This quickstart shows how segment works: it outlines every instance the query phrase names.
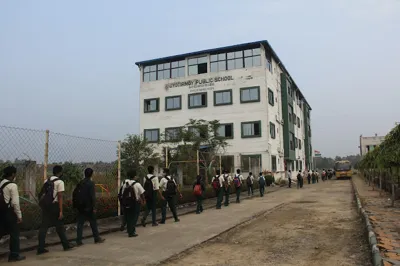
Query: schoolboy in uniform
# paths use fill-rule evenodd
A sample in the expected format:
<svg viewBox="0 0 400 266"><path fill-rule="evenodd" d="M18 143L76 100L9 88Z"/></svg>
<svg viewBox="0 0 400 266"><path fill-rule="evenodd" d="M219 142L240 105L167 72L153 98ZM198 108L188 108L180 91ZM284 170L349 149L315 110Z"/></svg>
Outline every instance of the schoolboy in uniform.
<svg viewBox="0 0 400 266"><path fill-rule="evenodd" d="M162 191L162 195L164 198L161 209L162 213L162 217L160 222L161 224L165 224L166 219L166 215L167 205L167 203L173 215L175 223L181 221L178 219L176 207L176 203L177 199L176 197L177 193L179 194L180 198L182 198L182 194L180 192L176 182L175 179L170 176L169 168L165 168L164 171L164 177L161 179L160 184L160 188Z"/></svg>

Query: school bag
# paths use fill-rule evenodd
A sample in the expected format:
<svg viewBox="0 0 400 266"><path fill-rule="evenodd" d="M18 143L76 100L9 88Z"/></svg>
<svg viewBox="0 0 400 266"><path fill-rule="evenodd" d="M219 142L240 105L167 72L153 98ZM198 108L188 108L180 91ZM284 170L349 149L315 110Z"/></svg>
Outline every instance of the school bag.
<svg viewBox="0 0 400 266"><path fill-rule="evenodd" d="M196 184L194 188L193 192L195 196L200 196L202 195L202 191L201 184Z"/></svg>
<svg viewBox="0 0 400 266"><path fill-rule="evenodd" d="M152 179L156 177L155 176L151 176L149 179L146 175L145 180L144 186L145 192L145 196L146 200L152 200L153 196L154 189Z"/></svg>
<svg viewBox="0 0 400 266"><path fill-rule="evenodd" d="M78 183L73 191L72 198L73 208L80 210L84 210L87 206L88 201L90 200L88 196L89 196L89 193L87 185L84 179L82 181Z"/></svg>
<svg viewBox="0 0 400 266"><path fill-rule="evenodd" d="M297 179L300 180L301 180L302 177L300 173L297 175Z"/></svg>
<svg viewBox="0 0 400 266"><path fill-rule="evenodd" d="M176 195L176 185L172 178L164 177L167 179L166 192L167 195L170 196Z"/></svg>
<svg viewBox="0 0 400 266"><path fill-rule="evenodd" d="M249 175L246 180L248 186L251 186L252 185L251 178Z"/></svg>
<svg viewBox="0 0 400 266"><path fill-rule="evenodd" d="M130 186L128 182L126 182L125 188L123 191L121 201L121 205L126 208L130 208L135 206L134 205L136 204L136 197L134 187L134 185L138 182L134 181Z"/></svg>
<svg viewBox="0 0 400 266"><path fill-rule="evenodd" d="M52 180L51 181L49 177L47 180L42 187L42 188L39 194L39 206L44 209L45 209L51 206L55 198L54 195L54 183L59 180L61 179L57 178L56 178Z"/></svg>
<svg viewBox="0 0 400 266"><path fill-rule="evenodd" d="M326 172L324 170L322 173L323 178L324 177L326 176Z"/></svg>
<svg viewBox="0 0 400 266"><path fill-rule="evenodd" d="M240 177L239 175L235 175L235 176L233 181L236 188L240 187L241 184Z"/></svg>
<svg viewBox="0 0 400 266"><path fill-rule="evenodd" d="M213 182L212 181L212 186L214 189L215 190L219 190L220 188L219 176L217 176L219 175L215 176Z"/></svg>
<svg viewBox="0 0 400 266"><path fill-rule="evenodd" d="M122 193L124 185L124 183L120 188L119 190L118 197L119 202L122 204Z"/></svg>
<svg viewBox="0 0 400 266"><path fill-rule="evenodd" d="M264 177L260 177L259 181L259 185L262 187L264 187L266 182Z"/></svg>
<svg viewBox="0 0 400 266"><path fill-rule="evenodd" d="M7 203L5 199L5 194L4 196L3 190L6 186L12 183L13 182L7 181L0 187L0 212L3 213L7 211L10 207L11 198L10 197L10 201Z"/></svg>

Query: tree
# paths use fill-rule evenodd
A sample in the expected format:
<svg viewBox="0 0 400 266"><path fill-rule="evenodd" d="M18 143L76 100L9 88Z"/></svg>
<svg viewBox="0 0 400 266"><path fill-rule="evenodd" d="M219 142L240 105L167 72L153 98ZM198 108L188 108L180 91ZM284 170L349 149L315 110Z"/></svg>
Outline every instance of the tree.
<svg viewBox="0 0 400 266"><path fill-rule="evenodd" d="M157 165L159 162L159 154L155 150L155 146L148 142L146 138L141 135L133 135L128 135L121 144L121 161L122 175L124 176L129 169L136 169L138 176L144 176L147 172L147 167L150 165Z"/></svg>
<svg viewBox="0 0 400 266"><path fill-rule="evenodd" d="M179 166L186 172L188 172L195 177L196 169L197 152L199 152L199 166L200 170L206 177L212 174L212 169L219 166L219 161L217 158L220 154L224 153L228 144L225 138L219 137L217 133L220 126L220 124L218 120L207 121L202 119L191 119L184 126L174 131L173 134L167 133L164 137L163 141L170 149L167 155L164 148L164 155L167 156L172 168ZM178 163L183 161L191 162L193 163Z"/></svg>

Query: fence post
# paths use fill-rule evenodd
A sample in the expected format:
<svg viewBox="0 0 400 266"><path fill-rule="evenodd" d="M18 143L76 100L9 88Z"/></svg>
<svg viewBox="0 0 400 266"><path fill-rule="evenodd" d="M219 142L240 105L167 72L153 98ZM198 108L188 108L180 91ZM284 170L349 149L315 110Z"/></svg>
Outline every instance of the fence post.
<svg viewBox="0 0 400 266"><path fill-rule="evenodd" d="M117 146L118 152L118 157L117 174L117 194L121 185L121 141L118 141L118 148ZM119 216L121 212L121 209L120 202L118 199L118 212L117 216Z"/></svg>
<svg viewBox="0 0 400 266"><path fill-rule="evenodd" d="M198 149L196 153L196 157L197 171L197 175L201 174L200 173L199 158L199 151Z"/></svg>
<svg viewBox="0 0 400 266"><path fill-rule="evenodd" d="M222 157L223 156L219 155L219 168L221 172L223 170L221 169L222 167Z"/></svg>
<svg viewBox="0 0 400 266"><path fill-rule="evenodd" d="M165 150L166 157L165 160L165 168L169 168L168 163L168 148L166 145Z"/></svg>
<svg viewBox="0 0 400 266"><path fill-rule="evenodd" d="M44 180L47 180L47 170L48 166L49 148L49 130L46 130L45 133L45 142L44 159L44 170L43 174Z"/></svg>

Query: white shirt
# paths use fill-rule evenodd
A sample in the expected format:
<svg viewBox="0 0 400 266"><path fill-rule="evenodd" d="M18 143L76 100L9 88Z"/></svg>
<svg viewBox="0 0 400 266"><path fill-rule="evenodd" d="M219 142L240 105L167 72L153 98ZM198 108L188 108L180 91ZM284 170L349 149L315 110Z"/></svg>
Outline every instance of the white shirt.
<svg viewBox="0 0 400 266"><path fill-rule="evenodd" d="M263 176L259 176L258 179L259 182L262 178L263 179L265 180L265 177Z"/></svg>
<svg viewBox="0 0 400 266"><path fill-rule="evenodd" d="M53 199L54 197L53 203L58 202L58 192L64 192L65 190L64 180L63 182L59 177L53 176L49 178L51 179L49 180L60 179L56 181L55 180L54 184ZM45 184L47 181L46 179Z"/></svg>
<svg viewBox="0 0 400 266"><path fill-rule="evenodd" d="M231 176L227 174L225 174L223 175L224 181L225 183L225 178L227 178L228 185L230 185L231 184L233 180Z"/></svg>
<svg viewBox="0 0 400 266"><path fill-rule="evenodd" d="M132 186L133 183L136 183L133 186L134 191L136 199L138 202L140 199L140 197L145 191L141 184L140 183L133 180L127 179L124 186L122 190L122 195L124 191L128 186Z"/></svg>
<svg viewBox="0 0 400 266"><path fill-rule="evenodd" d="M19 196L18 188L17 184L13 183L11 183L6 186L6 187L3 188L3 193L5 202L10 204L18 218L21 219L22 219L22 213L20 209ZM0 182L0 185L1 187L4 183L9 182L9 180L5 179L4 179ZM11 203L10 201L11 198Z"/></svg>
<svg viewBox="0 0 400 266"><path fill-rule="evenodd" d="M250 177L251 184L255 183L254 182L254 176L252 174Z"/></svg>
<svg viewBox="0 0 400 266"><path fill-rule="evenodd" d="M164 177L163 177L159 183L159 187L163 190L161 191L166 191L167 187L168 180ZM171 180L172 178L172 180L175 184L177 187L177 184L175 180L176 179L174 179L169 176L166 177Z"/></svg>
<svg viewBox="0 0 400 266"><path fill-rule="evenodd" d="M220 177L216 176L214 176L211 181L212 183L215 179L216 178L218 177L219 178L219 183L221 188L222 186L223 188L224 182L225 181L223 175L218 176Z"/></svg>
<svg viewBox="0 0 400 266"><path fill-rule="evenodd" d="M290 179L291 179L291 172L287 171L287 178Z"/></svg>
<svg viewBox="0 0 400 266"><path fill-rule="evenodd" d="M159 190L160 184L157 176L151 174L147 174L147 177L149 180L150 178L153 185L153 190L155 191ZM146 177L145 177L143 182L143 186L146 181ZM152 180L151 177L152 177L154 176L154 177Z"/></svg>

